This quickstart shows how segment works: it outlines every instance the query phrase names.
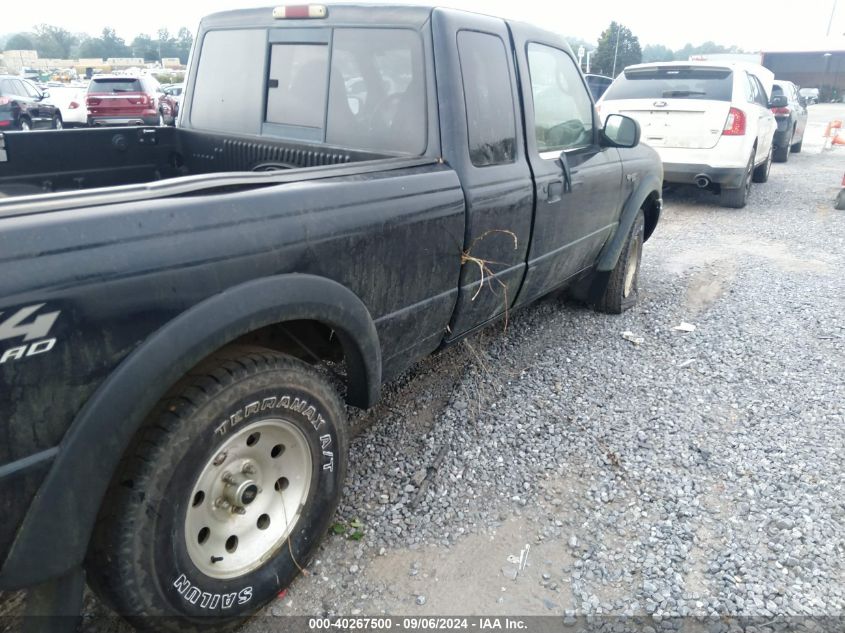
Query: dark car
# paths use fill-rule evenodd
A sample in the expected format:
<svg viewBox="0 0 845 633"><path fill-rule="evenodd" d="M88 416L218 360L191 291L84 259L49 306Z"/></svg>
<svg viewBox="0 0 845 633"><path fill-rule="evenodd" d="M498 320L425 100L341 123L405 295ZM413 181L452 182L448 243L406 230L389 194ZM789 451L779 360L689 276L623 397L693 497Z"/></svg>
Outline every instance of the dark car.
<svg viewBox="0 0 845 633"><path fill-rule="evenodd" d="M597 102L602 96L614 80L610 77L594 74L586 74L585 77L586 81L595 102Z"/></svg>
<svg viewBox="0 0 845 633"><path fill-rule="evenodd" d="M0 131L15 130L27 131L35 129L61 129L63 125L59 109L45 101L50 93L41 91L29 81L16 76L0 75Z"/></svg>
<svg viewBox="0 0 845 633"><path fill-rule="evenodd" d="M773 140L774 149L772 158L776 162L787 162L790 152L799 153L801 149L808 118L807 103L806 99L800 95L798 87L790 81L775 80L772 90L771 103L771 110L775 115L777 127Z"/></svg>
<svg viewBox="0 0 845 633"><path fill-rule="evenodd" d="M161 97L166 97L157 81L149 77L114 76L106 75L93 78L89 84L87 100L89 126L164 125L173 119L172 107L169 102L169 96L165 101Z"/></svg>
<svg viewBox="0 0 845 633"><path fill-rule="evenodd" d="M563 37L525 24L448 9L345 5L248 9L205 17L195 42L178 127L69 130L52 134L49 153L37 135L0 135L0 254L0 591L31 587L33 610L70 613L82 603L83 577L118 612L145 630L227 630L278 596L310 561L333 522L347 467L348 427L344 402L367 409L376 403L383 386L433 351L453 344L544 296L565 289L603 312L620 313L636 305L644 243L655 230L661 213L662 167L656 151L640 143L637 121L615 113L601 126L578 63Z"/></svg>

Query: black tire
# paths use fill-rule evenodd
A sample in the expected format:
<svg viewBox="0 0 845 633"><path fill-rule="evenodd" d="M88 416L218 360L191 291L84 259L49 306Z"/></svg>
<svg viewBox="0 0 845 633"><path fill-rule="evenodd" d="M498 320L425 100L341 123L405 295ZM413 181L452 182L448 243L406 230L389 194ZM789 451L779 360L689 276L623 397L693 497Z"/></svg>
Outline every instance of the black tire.
<svg viewBox="0 0 845 633"><path fill-rule="evenodd" d="M838 194L835 203L835 208L838 210L845 210L845 188L842 188Z"/></svg>
<svg viewBox="0 0 845 633"><path fill-rule="evenodd" d="M752 179L753 163L753 153L747 165L744 175L744 185L739 188L722 188L720 194L720 202L722 206L730 208L745 208L750 192Z"/></svg>
<svg viewBox="0 0 845 633"><path fill-rule="evenodd" d="M608 283L600 300L594 306L596 310L607 313L620 314L632 308L638 302L638 279L642 258L644 239L644 216L643 211L639 210L629 233L625 246L615 267L611 273Z"/></svg>
<svg viewBox="0 0 845 633"><path fill-rule="evenodd" d="M767 182L769 177L771 166L773 160L774 146L771 146L768 154L764 162L753 170L753 182L758 183L763 183Z"/></svg>
<svg viewBox="0 0 845 633"><path fill-rule="evenodd" d="M23 117L20 121L21 131L27 132L32 131L32 126L31 121L27 118Z"/></svg>
<svg viewBox="0 0 845 633"><path fill-rule="evenodd" d="M168 631L225 630L239 626L244 619L278 596L307 564L330 525L341 493L346 469L347 438L345 408L333 387L319 371L297 359L265 349L237 347L225 350L187 377L156 407L123 459L104 501L86 563L91 586L112 608L138 628ZM188 547L203 549L203 536L188 545L189 511L225 512L223 527L211 525L225 536L239 524L256 533L250 512L262 512L249 505L261 495L272 495L272 504L287 486L257 488L244 513L220 509L219 488L208 487L208 499L195 491L210 468L232 469L241 478L238 452L254 444L253 450L268 451L251 430L274 422L281 417L303 439L297 450L307 463L291 481L302 488L304 503L289 535L284 532L289 516L279 523L278 540L242 574L217 579L199 569ZM272 540L278 536L262 525L263 514L256 525ZM277 471L269 474L277 483L289 481ZM213 552L209 563L203 558L201 564L213 568L217 563ZM271 464L283 464L291 453L289 448L284 457ZM237 439L236 448L221 449ZM244 431L252 433L242 445Z"/></svg>
<svg viewBox="0 0 845 633"><path fill-rule="evenodd" d="M773 155L774 162L783 163L787 162L789 158L790 148L789 144L784 146L775 148Z"/></svg>
<svg viewBox="0 0 845 633"><path fill-rule="evenodd" d="M791 152L794 153L800 153L802 149L803 141L803 137L799 142L795 143L791 146Z"/></svg>
<svg viewBox="0 0 845 633"><path fill-rule="evenodd" d="M55 130L60 130L64 129L64 125L61 116L57 114L53 119L51 127Z"/></svg>

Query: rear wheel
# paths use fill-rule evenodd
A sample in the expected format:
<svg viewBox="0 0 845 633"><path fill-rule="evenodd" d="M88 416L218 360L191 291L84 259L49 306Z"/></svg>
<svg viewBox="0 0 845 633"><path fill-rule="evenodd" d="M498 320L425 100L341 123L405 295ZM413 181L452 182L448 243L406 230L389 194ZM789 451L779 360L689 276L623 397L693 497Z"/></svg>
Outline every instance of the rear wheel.
<svg viewBox="0 0 845 633"><path fill-rule="evenodd" d="M64 126L63 127L63 122L60 115L56 115L53 120L52 124L52 128L56 130L62 130Z"/></svg>
<svg viewBox="0 0 845 633"><path fill-rule="evenodd" d="M788 161L789 157L790 150L794 139L795 131L793 128L793 132L789 144L775 148L773 158L775 162L783 163Z"/></svg>
<svg viewBox="0 0 845 633"><path fill-rule="evenodd" d="M28 132L32 130L32 126L30 121L26 118L22 118L20 123L21 127L21 131Z"/></svg>
<svg viewBox="0 0 845 633"><path fill-rule="evenodd" d="M803 137L801 140L791 146L791 152L794 153L800 153L802 149L803 141Z"/></svg>
<svg viewBox="0 0 845 633"><path fill-rule="evenodd" d="M746 167L743 177L743 185L738 188L721 188L720 201L723 206L731 208L745 208L750 192L752 180L753 164L753 153Z"/></svg>
<svg viewBox="0 0 845 633"><path fill-rule="evenodd" d="M305 566L332 520L344 480L347 445L344 408L334 389L318 371L294 358L263 349L233 348L196 372L159 405L137 438L111 486L92 541L88 564L92 586L115 610L137 626L149 625L147 618L160 616L156 628L177 631L232 627L277 596Z"/></svg>

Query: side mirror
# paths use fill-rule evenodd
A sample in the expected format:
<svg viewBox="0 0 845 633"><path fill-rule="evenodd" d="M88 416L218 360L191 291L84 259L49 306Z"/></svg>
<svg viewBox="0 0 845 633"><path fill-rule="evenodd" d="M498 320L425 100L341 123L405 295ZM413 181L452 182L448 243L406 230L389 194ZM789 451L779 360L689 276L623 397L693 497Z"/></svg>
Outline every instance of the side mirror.
<svg viewBox="0 0 845 633"><path fill-rule="evenodd" d="M604 144L612 147L627 148L633 148L639 144L641 135L641 129L639 123L635 120L627 116L616 114L612 114L607 117L602 133Z"/></svg>
<svg viewBox="0 0 845 633"><path fill-rule="evenodd" d="M48 91L44 91L46 92L42 92L40 98L41 100L46 99L50 97L50 92Z"/></svg>
<svg viewBox="0 0 845 633"><path fill-rule="evenodd" d="M771 98L770 103L770 108L780 108L788 106L788 100L787 96L783 95L776 95Z"/></svg>

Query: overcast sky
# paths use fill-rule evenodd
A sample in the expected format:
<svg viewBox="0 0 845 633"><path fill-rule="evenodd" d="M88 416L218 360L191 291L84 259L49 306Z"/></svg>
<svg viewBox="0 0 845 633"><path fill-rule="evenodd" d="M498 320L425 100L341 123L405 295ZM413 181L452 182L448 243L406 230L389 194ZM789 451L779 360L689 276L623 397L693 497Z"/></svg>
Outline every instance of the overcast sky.
<svg viewBox="0 0 845 633"><path fill-rule="evenodd" d="M596 41L601 31L614 19L630 28L643 44L664 44L676 50L689 42L696 44L709 40L726 45L734 44L751 51L797 41L803 44L816 41L825 35L835 0L804 0L800 2L782 3L771 0L447 0L431 2L424 0L409 3L457 7L537 23L566 35ZM60 26L74 32L99 33L105 25L114 27L120 36L130 41L139 32L154 34L159 27L164 26L175 32L180 26L186 26L194 33L201 16L220 10L273 5L259 0L186 0L145 0L141 4L106 0L40 0L32 5L17 5L19 10L4 12L0 27L0 32L7 33L31 29L35 23L43 22ZM845 30L845 0L839 0L830 35L842 35Z"/></svg>

